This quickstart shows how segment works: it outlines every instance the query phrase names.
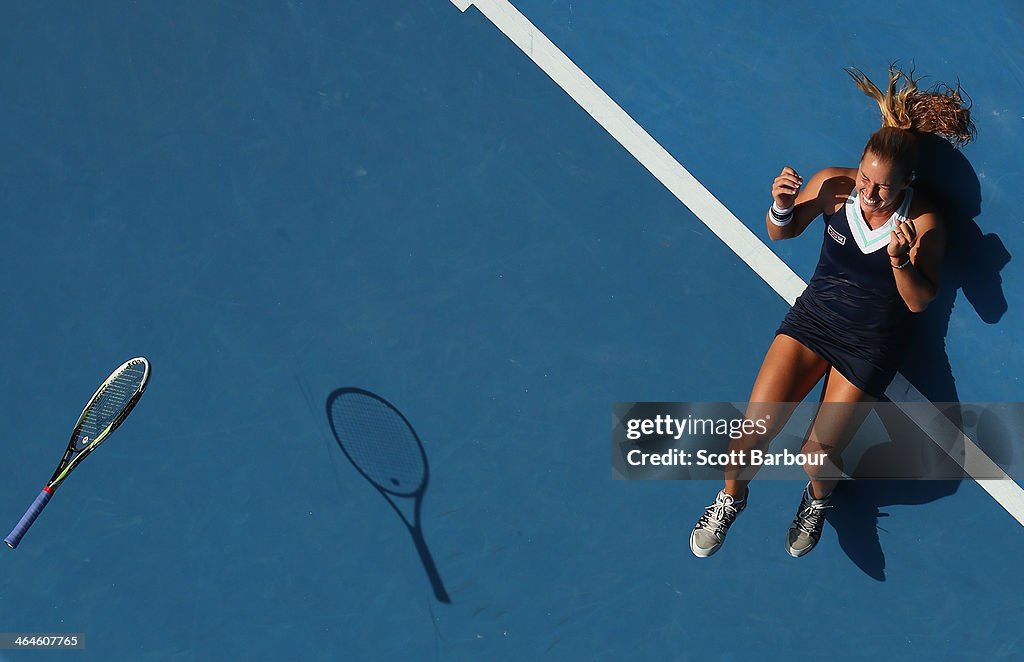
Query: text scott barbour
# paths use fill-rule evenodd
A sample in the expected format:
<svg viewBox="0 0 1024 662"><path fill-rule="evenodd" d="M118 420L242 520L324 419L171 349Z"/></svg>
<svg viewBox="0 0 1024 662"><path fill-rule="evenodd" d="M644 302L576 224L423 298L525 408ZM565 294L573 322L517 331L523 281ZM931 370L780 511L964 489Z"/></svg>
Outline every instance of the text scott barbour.
<svg viewBox="0 0 1024 662"><path fill-rule="evenodd" d="M825 456L821 454L813 454L793 453L787 449L776 453L772 453L756 449L748 450L736 450L718 453L702 449L691 452L676 449L660 453L649 453L636 448L627 452L627 462L633 466L806 466L823 466Z"/></svg>

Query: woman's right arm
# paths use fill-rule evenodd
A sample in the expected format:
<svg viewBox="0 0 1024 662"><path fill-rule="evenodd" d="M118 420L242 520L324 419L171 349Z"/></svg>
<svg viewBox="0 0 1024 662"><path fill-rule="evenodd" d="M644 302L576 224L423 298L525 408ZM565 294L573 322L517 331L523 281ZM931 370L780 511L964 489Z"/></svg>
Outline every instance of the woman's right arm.
<svg viewBox="0 0 1024 662"><path fill-rule="evenodd" d="M766 225L769 236L773 241L791 238L799 236L814 219L825 211L833 209L835 204L835 183L838 178L848 179L847 169L839 168L827 168L815 173L803 188L803 178L793 169L786 166L773 182L772 191L773 205L766 214Z"/></svg>

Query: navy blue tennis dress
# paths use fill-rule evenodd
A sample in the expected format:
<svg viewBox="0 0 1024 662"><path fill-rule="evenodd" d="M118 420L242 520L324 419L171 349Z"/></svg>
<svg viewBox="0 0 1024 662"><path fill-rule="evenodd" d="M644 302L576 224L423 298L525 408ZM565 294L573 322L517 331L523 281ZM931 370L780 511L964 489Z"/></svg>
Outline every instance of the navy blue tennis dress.
<svg viewBox="0 0 1024 662"><path fill-rule="evenodd" d="M824 215L824 238L819 261L811 281L787 314L777 332L792 337L826 360L854 385L876 398L881 397L895 375L901 360L911 313L898 291L887 250L890 232L906 219L912 200L912 189L908 188L901 206L882 227L872 230L863 217L855 188L841 208L834 215Z"/></svg>

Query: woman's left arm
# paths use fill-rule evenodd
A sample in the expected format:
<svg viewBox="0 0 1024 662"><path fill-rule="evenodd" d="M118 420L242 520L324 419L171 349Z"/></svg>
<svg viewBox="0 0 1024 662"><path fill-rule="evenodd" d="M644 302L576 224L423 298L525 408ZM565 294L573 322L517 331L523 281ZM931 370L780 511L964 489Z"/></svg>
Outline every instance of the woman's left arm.
<svg viewBox="0 0 1024 662"><path fill-rule="evenodd" d="M890 235L890 243L887 249L898 290L911 312L922 312L938 294L940 274L945 247L945 230L937 211L923 209L921 214L902 223Z"/></svg>

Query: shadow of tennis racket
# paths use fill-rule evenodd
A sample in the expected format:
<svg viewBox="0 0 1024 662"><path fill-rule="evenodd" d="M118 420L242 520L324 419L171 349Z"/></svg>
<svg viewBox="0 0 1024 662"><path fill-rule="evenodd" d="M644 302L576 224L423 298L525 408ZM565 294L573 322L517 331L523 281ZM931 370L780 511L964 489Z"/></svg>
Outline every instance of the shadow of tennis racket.
<svg viewBox="0 0 1024 662"><path fill-rule="evenodd" d="M365 479L379 491L392 507L410 532L437 599L445 604L451 602L423 536L420 515L422 502L429 480L429 465L423 446L408 420L392 405L381 397L362 389L349 387L337 389L328 396L326 404L327 416L336 441L346 457ZM397 502L407 503L411 500L411 517L409 518Z"/></svg>

